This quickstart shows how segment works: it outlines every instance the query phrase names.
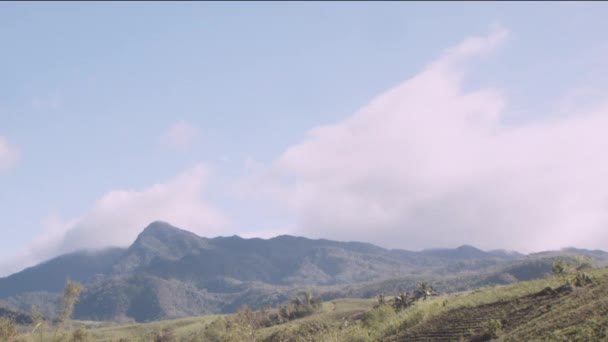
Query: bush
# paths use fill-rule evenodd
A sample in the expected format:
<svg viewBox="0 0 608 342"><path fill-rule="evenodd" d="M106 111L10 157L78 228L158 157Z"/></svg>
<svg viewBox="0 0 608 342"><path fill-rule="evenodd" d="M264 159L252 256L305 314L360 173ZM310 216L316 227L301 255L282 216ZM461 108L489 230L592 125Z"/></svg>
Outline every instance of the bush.
<svg viewBox="0 0 608 342"><path fill-rule="evenodd" d="M81 292L84 288L80 283L68 280L66 283L64 288L63 305L62 313L60 318L61 322L65 322L71 318L73 312L74 306L78 299Z"/></svg>
<svg viewBox="0 0 608 342"><path fill-rule="evenodd" d="M570 266L566 261L559 259L555 260L552 265L552 270L553 274L557 276L561 276L568 273L570 270Z"/></svg>
<svg viewBox="0 0 608 342"><path fill-rule="evenodd" d="M580 271L579 270L573 280L573 282L574 286L578 287L582 287L593 282L591 278L587 273Z"/></svg>
<svg viewBox="0 0 608 342"><path fill-rule="evenodd" d="M74 331L73 332L70 341L73 342L85 342L89 340L89 338L88 334L84 329L80 328Z"/></svg>
<svg viewBox="0 0 608 342"><path fill-rule="evenodd" d="M295 329L285 329L279 330L272 334L267 340L270 342L285 342L308 341L335 341L329 337L327 333L331 332L330 327L327 323L319 320L311 320L303 323Z"/></svg>
<svg viewBox="0 0 608 342"><path fill-rule="evenodd" d="M289 304L280 307L278 314L272 316L268 316L270 325L284 323L291 320L308 316L313 314L319 310L322 307L323 301L320 296L314 296L309 292L297 295L292 298Z"/></svg>
<svg viewBox="0 0 608 342"><path fill-rule="evenodd" d="M223 336L225 337L228 324L227 320L222 317L216 319L204 328L204 330L202 333L202 340L210 342L220 342L224 341Z"/></svg>
<svg viewBox="0 0 608 342"><path fill-rule="evenodd" d="M366 316L363 320L364 325L370 328L377 327L382 325L389 320L394 319L397 315L394 309L387 305L381 305L369 311Z"/></svg>
<svg viewBox="0 0 608 342"><path fill-rule="evenodd" d="M0 317L0 341L11 341L15 339L17 335L17 329L15 320L11 317Z"/></svg>
<svg viewBox="0 0 608 342"><path fill-rule="evenodd" d="M490 319L486 321L484 321L482 325L485 333L489 334L492 338L496 338L497 337L497 333L503 328L502 322L500 320L494 319Z"/></svg>
<svg viewBox="0 0 608 342"><path fill-rule="evenodd" d="M155 342L175 342L177 341L177 337L175 335L173 331L170 327L166 327L162 329L158 329L152 332L152 338L151 340Z"/></svg>
<svg viewBox="0 0 608 342"><path fill-rule="evenodd" d="M226 333L224 337L224 341L232 341L236 342L255 341L256 332L259 328L260 314L252 311L245 305L238 309L237 315L227 320Z"/></svg>

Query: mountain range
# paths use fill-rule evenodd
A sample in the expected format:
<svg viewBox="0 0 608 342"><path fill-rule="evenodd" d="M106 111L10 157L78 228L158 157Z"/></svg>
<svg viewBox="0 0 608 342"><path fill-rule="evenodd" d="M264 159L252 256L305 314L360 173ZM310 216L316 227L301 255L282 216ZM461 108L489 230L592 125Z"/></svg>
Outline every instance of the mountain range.
<svg viewBox="0 0 608 342"><path fill-rule="evenodd" d="M95 251L81 251L62 255L4 278L0 278L0 301L6 309L27 312L35 304L45 316L52 317L57 315L64 283L69 279L83 283L85 288L75 308L74 315L77 319L128 321L147 321L203 314L231 312L243 304L256 308L280 304L299 291L311 290L327 299L339 297L369 297L381 292L391 292L412 288L418 281L429 281L441 291L454 291L494 284L501 284L541 277L550 272L552 262L557 256L590 255L599 263L608 263L608 252L571 249L527 255L503 251L484 251L467 245L452 249L432 249L420 251L390 250L366 243L320 240L284 235L269 239L230 237L204 238L157 220L145 228L129 248L111 248Z"/></svg>

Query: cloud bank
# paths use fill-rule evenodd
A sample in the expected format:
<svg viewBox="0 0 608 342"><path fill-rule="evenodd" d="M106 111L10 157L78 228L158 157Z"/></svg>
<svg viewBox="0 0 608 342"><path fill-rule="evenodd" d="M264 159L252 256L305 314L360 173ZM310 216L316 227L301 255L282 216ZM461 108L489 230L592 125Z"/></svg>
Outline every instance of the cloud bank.
<svg viewBox="0 0 608 342"><path fill-rule="evenodd" d="M0 264L0 274L7 274L63 253L84 249L93 249L111 246L126 246L133 242L139 233L150 223L156 220L163 220L182 228L190 230L200 235L219 235L222 229L228 223L228 219L218 210L214 208L200 198L209 176L204 165L197 165L164 183L156 184L140 191L134 190L120 190L110 191L97 200L89 210L78 218L65 220L55 216L48 217L45 221L46 233L35 240L15 257Z"/></svg>
<svg viewBox="0 0 608 342"><path fill-rule="evenodd" d="M9 168L14 166L19 160L21 156L20 151L18 147L10 144L5 137L0 136L0 170Z"/></svg>
<svg viewBox="0 0 608 342"><path fill-rule="evenodd" d="M297 231L300 235L346 240L368 241L391 247L414 249L434 247L453 247L466 243L485 248L503 248L528 251L572 245L608 249L608 160L604 157L608 149L608 103L598 102L582 111L556 115L548 113L526 123L506 125L502 119L509 113L504 92L490 87L465 91L463 81L472 60L493 52L506 43L509 33L504 29L498 29L486 36L469 38L445 52L417 75L372 100L368 105L341 122L312 129L302 142L286 149L278 159L254 172L241 190L257 196L274 198L296 217Z"/></svg>

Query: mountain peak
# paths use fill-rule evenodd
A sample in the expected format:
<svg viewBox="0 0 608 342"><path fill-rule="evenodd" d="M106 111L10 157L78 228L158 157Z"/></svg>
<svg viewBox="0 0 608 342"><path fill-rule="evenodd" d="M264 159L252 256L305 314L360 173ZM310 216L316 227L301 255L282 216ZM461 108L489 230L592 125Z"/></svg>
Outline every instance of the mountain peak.
<svg viewBox="0 0 608 342"><path fill-rule="evenodd" d="M165 243L175 239L186 240L198 240L203 239L195 234L191 232L174 226L167 222L158 220L154 221L144 228L137 238L133 245L140 243L144 240L148 241L151 239L158 240Z"/></svg>
<svg viewBox="0 0 608 342"><path fill-rule="evenodd" d="M131 247L144 245L149 247L153 245L156 246L163 245L173 250L176 244L181 245L181 247L186 247L183 245L200 245L200 242L206 240L191 232L178 228L165 221L154 221L147 226L139 235Z"/></svg>
<svg viewBox="0 0 608 342"><path fill-rule="evenodd" d="M423 251L424 253L438 257L452 259L466 259L485 258L490 256L490 254L473 246L465 244L453 249L446 248L436 249L430 249Z"/></svg>
<svg viewBox="0 0 608 342"><path fill-rule="evenodd" d="M189 231L183 230L163 221L154 221L147 226L138 236L134 243L129 247L127 255L120 264L114 270L123 272L131 270L137 267L145 266L155 259L175 260L201 248L205 248L208 244L207 240Z"/></svg>
<svg viewBox="0 0 608 342"><path fill-rule="evenodd" d="M465 244L466 245L462 245L456 248L458 250L478 251L483 251L471 245Z"/></svg>
<svg viewBox="0 0 608 342"><path fill-rule="evenodd" d="M182 230L178 228L173 226L169 223L165 221L156 220L156 221L151 222L149 225L144 228L141 234L154 234L158 232L170 230Z"/></svg>

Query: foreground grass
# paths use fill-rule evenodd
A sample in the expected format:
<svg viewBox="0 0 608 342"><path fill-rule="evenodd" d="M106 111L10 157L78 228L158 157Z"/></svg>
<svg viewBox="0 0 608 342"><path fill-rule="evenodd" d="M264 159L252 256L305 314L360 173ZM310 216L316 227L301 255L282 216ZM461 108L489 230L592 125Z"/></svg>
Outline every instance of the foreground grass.
<svg viewBox="0 0 608 342"><path fill-rule="evenodd" d="M121 324L110 322L76 321L71 322L70 325L62 329L46 326L39 326L33 334L31 331L34 327L20 327L22 332L14 341L32 342L35 341L94 341L152 341L164 338L168 341L172 340L181 341L197 341L196 335L212 322L223 315L208 315L204 316L183 318L146 323L135 323ZM85 332L80 336L78 331ZM1 337L0 342L4 342Z"/></svg>

